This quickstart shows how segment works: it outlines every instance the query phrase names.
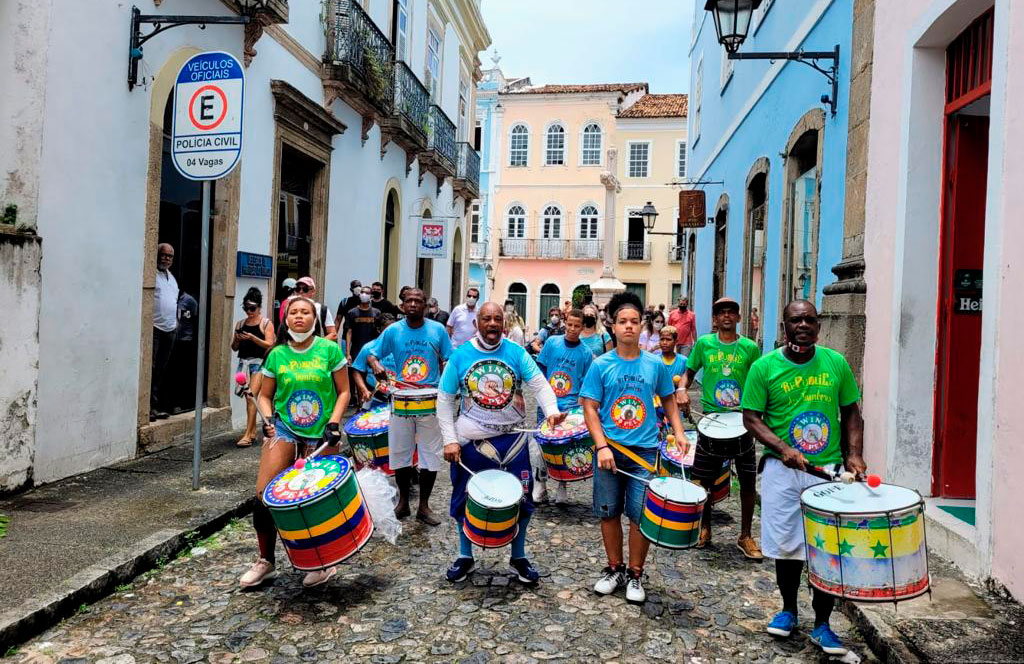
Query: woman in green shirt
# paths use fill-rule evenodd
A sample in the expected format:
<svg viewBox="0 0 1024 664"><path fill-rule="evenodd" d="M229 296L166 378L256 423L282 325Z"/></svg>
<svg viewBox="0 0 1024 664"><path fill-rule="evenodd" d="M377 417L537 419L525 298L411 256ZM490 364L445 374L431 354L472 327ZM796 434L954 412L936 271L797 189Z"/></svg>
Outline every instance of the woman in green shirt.
<svg viewBox="0 0 1024 664"><path fill-rule="evenodd" d="M285 314L286 333L268 353L262 368L263 379L258 400L258 408L265 422L263 426L265 439L261 452L257 485L259 496L270 481L295 461L300 454L308 454L324 441L329 443L323 454L336 454L341 439L340 420L351 398L344 354L336 342L314 335L317 308L312 300L300 296L289 299ZM273 575L277 532L268 509L257 499L253 520L259 543L259 558L240 580L242 587L257 586ZM337 572L332 568L307 573L302 585L310 587L324 583Z"/></svg>

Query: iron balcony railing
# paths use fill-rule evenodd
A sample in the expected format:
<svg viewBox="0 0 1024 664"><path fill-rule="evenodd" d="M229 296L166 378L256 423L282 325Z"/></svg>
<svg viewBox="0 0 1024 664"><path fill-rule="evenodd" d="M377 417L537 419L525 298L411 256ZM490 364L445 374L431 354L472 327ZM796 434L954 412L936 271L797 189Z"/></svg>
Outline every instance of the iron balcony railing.
<svg viewBox="0 0 1024 664"><path fill-rule="evenodd" d="M429 134L429 115L430 99L428 91L408 66L403 62L399 61L395 63L394 104L394 114L405 119L425 136Z"/></svg>
<svg viewBox="0 0 1024 664"><path fill-rule="evenodd" d="M619 259L622 261L634 261L649 262L651 259L651 242L620 241L619 245Z"/></svg>
<svg viewBox="0 0 1024 664"><path fill-rule="evenodd" d="M428 112L428 149L434 150L440 159L444 160L450 167L454 173L458 156L456 144L456 127L439 106L431 105Z"/></svg>
<svg viewBox="0 0 1024 664"><path fill-rule="evenodd" d="M502 237L499 241L499 253L500 257L519 258L531 258L555 260L569 259L586 260L600 260L602 256L603 244L601 240L569 240L557 238L534 239Z"/></svg>
<svg viewBox="0 0 1024 664"><path fill-rule="evenodd" d="M681 262L683 256L684 250L684 246L680 245L670 245L668 248L668 260L670 263L675 262Z"/></svg>
<svg viewBox="0 0 1024 664"><path fill-rule="evenodd" d="M603 250L603 241L596 239L580 239L571 241L572 247L572 257L576 259L601 259Z"/></svg>
<svg viewBox="0 0 1024 664"><path fill-rule="evenodd" d="M489 258L488 247L488 242L471 242L470 244L469 255L471 260L481 260Z"/></svg>
<svg viewBox="0 0 1024 664"><path fill-rule="evenodd" d="M499 241L499 255L503 257L524 258L532 256L533 252L533 240L529 240L524 238L501 238Z"/></svg>
<svg viewBox="0 0 1024 664"><path fill-rule="evenodd" d="M328 48L334 63L348 65L361 77L367 94L373 102L383 110L390 111L392 107L395 82L394 49L388 38L355 0L335 0L334 19L328 39Z"/></svg>
<svg viewBox="0 0 1024 664"><path fill-rule="evenodd" d="M480 155L468 142L460 142L458 145L458 156L457 177L465 180L469 182L475 190L479 191L480 167Z"/></svg>
<svg viewBox="0 0 1024 664"><path fill-rule="evenodd" d="M536 257L547 259L563 259L569 257L568 250L568 241L560 239L540 239L536 241Z"/></svg>

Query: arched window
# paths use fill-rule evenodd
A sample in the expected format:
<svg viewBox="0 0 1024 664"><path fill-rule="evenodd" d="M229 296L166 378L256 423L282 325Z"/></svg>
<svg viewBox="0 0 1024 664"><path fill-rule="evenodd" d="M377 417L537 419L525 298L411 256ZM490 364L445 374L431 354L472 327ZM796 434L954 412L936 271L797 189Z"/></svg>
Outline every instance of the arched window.
<svg viewBox="0 0 1024 664"><path fill-rule="evenodd" d="M526 213L523 207L519 205L514 205L509 208L507 216L506 238L516 238L520 239L525 237Z"/></svg>
<svg viewBox="0 0 1024 664"><path fill-rule="evenodd" d="M591 205L586 205L580 210L579 217L579 230L578 237L582 240L596 240L598 237L598 212L595 206Z"/></svg>
<svg viewBox="0 0 1024 664"><path fill-rule="evenodd" d="M543 214L543 222L542 231L544 239L557 239L561 238L562 218L562 210L556 205L550 205L545 208Z"/></svg>
<svg viewBox="0 0 1024 664"><path fill-rule="evenodd" d="M548 311L552 308L559 308L560 302L560 288L555 284L548 283L543 285L541 288L539 314L539 322L538 329L548 322Z"/></svg>
<svg viewBox="0 0 1024 664"><path fill-rule="evenodd" d="M509 166L526 166L528 162L529 134L528 128L522 124L517 124L511 129L509 148L510 159Z"/></svg>
<svg viewBox="0 0 1024 664"><path fill-rule="evenodd" d="M565 131L562 125L557 123L552 125L547 129L546 138L546 153L545 165L564 165L565 161Z"/></svg>
<svg viewBox="0 0 1024 664"><path fill-rule="evenodd" d="M590 123L583 130L581 145L582 152L581 157L581 165L586 166L600 165L601 161L602 139L602 132L600 126L595 123Z"/></svg>
<svg viewBox="0 0 1024 664"><path fill-rule="evenodd" d="M577 236L574 242L573 254L576 259L600 259L602 255L602 244L598 237L599 231L598 210L594 204L586 204L579 210Z"/></svg>
<svg viewBox="0 0 1024 664"><path fill-rule="evenodd" d="M512 301L520 318L524 321L526 320L527 290L526 285L520 282L516 282L509 285L508 292L508 299Z"/></svg>

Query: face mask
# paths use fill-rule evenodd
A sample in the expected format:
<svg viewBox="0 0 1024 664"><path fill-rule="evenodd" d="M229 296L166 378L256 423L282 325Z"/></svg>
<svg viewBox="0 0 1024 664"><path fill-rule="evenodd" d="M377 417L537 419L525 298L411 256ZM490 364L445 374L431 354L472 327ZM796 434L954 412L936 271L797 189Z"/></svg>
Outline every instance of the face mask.
<svg viewBox="0 0 1024 664"><path fill-rule="evenodd" d="M361 289L358 287L356 287L351 289L351 291L354 296L359 296L361 293Z"/></svg>
<svg viewBox="0 0 1024 664"><path fill-rule="evenodd" d="M560 321L560 317L556 315L552 316L551 315L550 321L552 325L558 325Z"/></svg>
<svg viewBox="0 0 1024 664"><path fill-rule="evenodd" d="M475 297L467 297L466 300L466 304L471 307L474 306L477 302L477 298Z"/></svg>
<svg viewBox="0 0 1024 664"><path fill-rule="evenodd" d="M688 308L687 305L679 305L679 307L680 311L684 311L684 313L687 309Z"/></svg>
<svg viewBox="0 0 1024 664"><path fill-rule="evenodd" d="M655 322L654 324L653 322L653 329L656 331L660 331L664 326L664 324L659 322Z"/></svg>
<svg viewBox="0 0 1024 664"><path fill-rule="evenodd" d="M298 343L302 343L314 334L313 328L305 332L299 332L289 329L288 333L292 340Z"/></svg>
<svg viewBox="0 0 1024 664"><path fill-rule="evenodd" d="M788 347L792 352L802 354L809 352L814 346L814 343L806 346L802 346L791 342L787 342Z"/></svg>
<svg viewBox="0 0 1024 664"><path fill-rule="evenodd" d="M381 299L382 297L382 292L373 291L372 295L372 299L377 300Z"/></svg>
<svg viewBox="0 0 1024 664"><path fill-rule="evenodd" d="M596 317L591 315L585 315L583 318L583 322L585 327L592 327L596 325Z"/></svg>
<svg viewBox="0 0 1024 664"><path fill-rule="evenodd" d="M370 302L371 298L371 295L366 293L360 293L359 296L360 300L362 303L366 303Z"/></svg>

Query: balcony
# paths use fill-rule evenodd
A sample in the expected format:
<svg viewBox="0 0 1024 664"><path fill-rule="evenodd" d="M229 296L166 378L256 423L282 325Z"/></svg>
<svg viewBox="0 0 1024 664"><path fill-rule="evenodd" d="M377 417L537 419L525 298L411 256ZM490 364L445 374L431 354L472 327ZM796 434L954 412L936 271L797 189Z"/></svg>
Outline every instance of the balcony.
<svg viewBox="0 0 1024 664"><path fill-rule="evenodd" d="M499 256L506 258L524 258L554 260L601 260L603 244L601 240L571 240L548 238L550 239L500 238L499 243Z"/></svg>
<svg viewBox="0 0 1024 664"><path fill-rule="evenodd" d="M394 142L406 152L407 173L417 155L426 149L429 124L430 97L426 88L404 62L399 61L394 64L394 98L391 113L381 120L382 145L381 150L385 149L388 143Z"/></svg>
<svg viewBox="0 0 1024 664"><path fill-rule="evenodd" d="M456 194L468 201L479 197L480 162L480 156L469 143L461 142L458 145L458 162L453 186Z"/></svg>
<svg viewBox="0 0 1024 664"><path fill-rule="evenodd" d="M533 256L533 240L529 240L522 238L501 238L499 241L499 256L510 258L528 258Z"/></svg>
<svg viewBox="0 0 1024 664"><path fill-rule="evenodd" d="M471 242L469 248L469 258L473 261L478 261L489 260L490 258L489 246L487 242Z"/></svg>
<svg viewBox="0 0 1024 664"><path fill-rule="evenodd" d="M535 241L536 257L544 259L561 259L568 258L568 241L559 239L541 239Z"/></svg>
<svg viewBox="0 0 1024 664"><path fill-rule="evenodd" d="M650 262L651 258L651 242L620 241L619 246L619 260L629 262Z"/></svg>
<svg viewBox="0 0 1024 664"><path fill-rule="evenodd" d="M323 73L324 85L329 93L341 98L363 116L363 141L376 118L390 115L392 111L395 85L394 50L388 38L365 12L356 0L334 0L328 5L327 48Z"/></svg>
<svg viewBox="0 0 1024 664"><path fill-rule="evenodd" d="M455 139L456 131L455 125L438 105L429 105L427 117L427 149L418 155L421 166L421 173L425 170L434 174L437 179L439 189L446 178L455 176L456 172L457 151Z"/></svg>
<svg viewBox="0 0 1024 664"><path fill-rule="evenodd" d="M596 239L585 239L583 240L575 240L571 241L572 247L572 257L576 259L587 260L601 260L603 251L603 241Z"/></svg>
<svg viewBox="0 0 1024 664"><path fill-rule="evenodd" d="M681 263L685 249L684 245L670 245L668 248L668 263Z"/></svg>

